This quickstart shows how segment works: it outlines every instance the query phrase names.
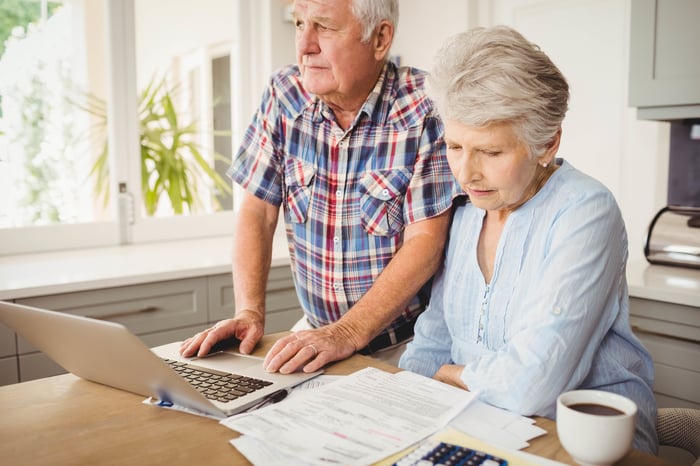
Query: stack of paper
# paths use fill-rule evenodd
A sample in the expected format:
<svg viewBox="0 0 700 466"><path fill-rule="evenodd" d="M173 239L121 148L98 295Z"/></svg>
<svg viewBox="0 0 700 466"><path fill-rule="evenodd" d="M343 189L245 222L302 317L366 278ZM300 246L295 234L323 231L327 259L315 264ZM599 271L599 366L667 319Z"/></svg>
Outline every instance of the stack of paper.
<svg viewBox="0 0 700 466"><path fill-rule="evenodd" d="M392 374L373 368L367 368L314 390L304 390L282 402L253 412L239 415L223 420L222 424L244 435L231 443L254 464L292 463L291 457L295 457L296 464L319 464L365 465L377 462L426 438L443 428L475 399L473 394L408 371ZM269 455L264 458L252 456Z"/></svg>
<svg viewBox="0 0 700 466"><path fill-rule="evenodd" d="M455 429L483 441L506 448L518 450L529 446L528 440L546 434L545 430L534 425L534 420L503 409L498 408L476 400L457 416L449 425Z"/></svg>

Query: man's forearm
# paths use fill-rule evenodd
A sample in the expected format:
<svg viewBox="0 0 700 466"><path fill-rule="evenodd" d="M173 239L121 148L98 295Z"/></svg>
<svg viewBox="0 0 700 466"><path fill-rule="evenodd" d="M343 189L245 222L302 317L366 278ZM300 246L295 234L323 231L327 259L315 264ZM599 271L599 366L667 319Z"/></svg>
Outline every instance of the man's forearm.
<svg viewBox="0 0 700 466"><path fill-rule="evenodd" d="M234 237L232 264L234 294L237 313L244 310L257 312L264 320L265 306L266 286L271 263L272 245L276 223L270 219L270 215L266 215L254 206L243 207L238 214Z"/></svg>
<svg viewBox="0 0 700 466"><path fill-rule="evenodd" d="M424 225L415 233L406 238L401 248L365 295L343 317L338 323L338 327L356 345L356 350L365 346L379 333L400 315L419 290L434 274L441 264L449 220L449 213L424 221L433 223Z"/></svg>

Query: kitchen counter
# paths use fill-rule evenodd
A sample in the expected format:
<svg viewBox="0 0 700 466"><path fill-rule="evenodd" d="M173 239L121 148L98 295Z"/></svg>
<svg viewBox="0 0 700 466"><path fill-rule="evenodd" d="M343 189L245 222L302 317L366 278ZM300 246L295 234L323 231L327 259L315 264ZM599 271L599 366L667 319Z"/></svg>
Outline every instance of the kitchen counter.
<svg viewBox="0 0 700 466"><path fill-rule="evenodd" d="M0 256L0 300L8 300L70 292L93 290L97 289L227 273L231 271L232 238L228 236L156 243L146 243L90 249L58 251L49 253ZM273 246L272 266L289 265L289 257L285 237L277 234Z"/></svg>
<svg viewBox="0 0 700 466"><path fill-rule="evenodd" d="M217 237L180 241L138 244L123 246L0 257L0 301L69 292L80 291L226 273L230 272L232 241L230 237ZM700 270L686 268L652 265L643 260L630 261L627 271L630 296L696 307L700 306ZM288 264L289 259L285 236L277 234L273 247L273 266Z"/></svg>
<svg viewBox="0 0 700 466"><path fill-rule="evenodd" d="M700 269L694 269L650 264L642 259L637 261L633 260L628 263L627 270L627 277L630 297L640 298L695 307L700 307Z"/></svg>

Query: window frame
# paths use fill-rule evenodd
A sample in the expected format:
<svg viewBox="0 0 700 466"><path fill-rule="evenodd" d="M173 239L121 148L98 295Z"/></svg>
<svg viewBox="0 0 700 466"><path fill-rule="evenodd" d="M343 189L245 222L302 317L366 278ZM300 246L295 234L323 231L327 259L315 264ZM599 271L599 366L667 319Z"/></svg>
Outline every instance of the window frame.
<svg viewBox="0 0 700 466"><path fill-rule="evenodd" d="M122 244L177 240L192 238L231 235L240 192L235 186L233 211L167 217L141 218L133 211L142 204L140 185L139 140L137 114L137 88L135 37L135 0L103 0L105 15L108 122L107 130L110 156L110 190L112 221L0 229L0 255L38 253L59 250L115 246ZM232 100L235 104L232 113L232 146L235 152L255 110L267 76L271 73L270 46L270 31L276 0L236 0L234 44L231 48ZM120 185L126 186L127 193L118 193Z"/></svg>

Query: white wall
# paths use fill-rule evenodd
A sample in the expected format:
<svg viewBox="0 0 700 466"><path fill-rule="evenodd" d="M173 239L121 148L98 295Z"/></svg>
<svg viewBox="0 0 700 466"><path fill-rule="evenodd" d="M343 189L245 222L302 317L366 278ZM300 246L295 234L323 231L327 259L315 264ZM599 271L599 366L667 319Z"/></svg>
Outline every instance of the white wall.
<svg viewBox="0 0 700 466"><path fill-rule="evenodd" d="M399 0L400 11L399 20L392 49L392 55L400 55L402 64L428 70L432 67L432 57L446 38L455 33L466 30L468 22L468 0L439 0L435 1L417 0Z"/></svg>
<svg viewBox="0 0 700 466"><path fill-rule="evenodd" d="M669 132L669 124L636 120L636 110L627 106L629 33L629 0L440 0L433 2L417 0L400 0L401 15L393 52L402 56L402 63L430 69L433 55L447 36L464 30L471 25L507 24L513 26L544 50L560 68L569 81L571 89L570 109L565 120L562 146L559 154L578 168L603 182L615 195L622 210L628 230L631 259L643 260L643 243L648 225L656 211L666 204Z"/></svg>
<svg viewBox="0 0 700 466"><path fill-rule="evenodd" d="M235 4L236 0L207 0L203 2L196 0L135 0L135 18L137 70L139 89L149 82L154 72L162 73L171 65L170 57L191 53L203 44L231 43L235 36Z"/></svg>
<svg viewBox="0 0 700 466"><path fill-rule="evenodd" d="M631 259L643 260L643 243L648 225L656 211L666 204L669 132L669 124L637 120L635 109L627 107L629 31L629 0L438 0L429 2L424 0L399 0L401 10L392 53L401 57L402 64L430 70L433 55L449 35L465 30L472 25L510 24L547 52L569 80L571 91L570 109L564 124L564 135L559 155L570 161L573 165L603 182L616 196L627 225ZM273 67L294 60L293 27L280 21L277 15L287 0L269 0L271 7L270 16L274 55L270 57Z"/></svg>

